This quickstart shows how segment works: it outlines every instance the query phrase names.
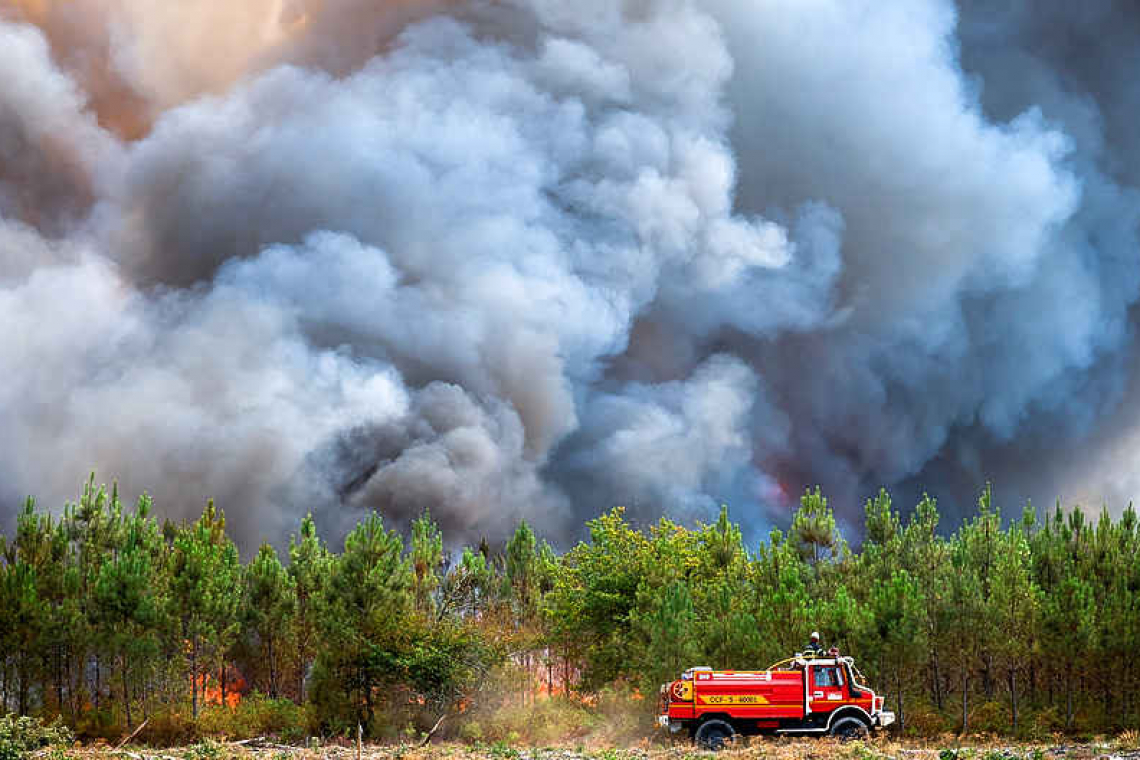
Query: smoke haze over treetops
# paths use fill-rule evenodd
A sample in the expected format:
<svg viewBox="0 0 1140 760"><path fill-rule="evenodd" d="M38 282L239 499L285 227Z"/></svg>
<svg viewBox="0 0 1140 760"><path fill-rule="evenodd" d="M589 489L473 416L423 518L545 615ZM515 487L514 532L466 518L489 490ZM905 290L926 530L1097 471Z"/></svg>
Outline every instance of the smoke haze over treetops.
<svg viewBox="0 0 1140 760"><path fill-rule="evenodd" d="M501 537L521 517L566 540L597 512L624 503L638 519L706 517L722 501L753 531L782 522L802 486L820 482L843 518L880 485L936 493L951 513L968 505L988 477L1007 498L1121 503L1140 491L1136 321L1140 87L1131 64L1140 53L1140 26L1130 4L889 2L694 0L386 0L191 0L0 0L0 513L6 526L25 493L53 506L72 496L88 469L154 495L161 513L186 518L215 496L239 538L279 541L308 510L333 534L374 507L399 524L428 507L454 541Z"/></svg>

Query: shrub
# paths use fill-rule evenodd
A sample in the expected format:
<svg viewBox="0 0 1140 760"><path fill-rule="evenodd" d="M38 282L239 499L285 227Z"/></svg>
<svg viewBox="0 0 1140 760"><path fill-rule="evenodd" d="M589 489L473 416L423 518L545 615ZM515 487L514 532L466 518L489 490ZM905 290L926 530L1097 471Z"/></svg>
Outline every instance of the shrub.
<svg viewBox="0 0 1140 760"><path fill-rule="evenodd" d="M220 760L222 753L222 747L216 742L210 739L206 739L190 747L187 751L187 757L193 760Z"/></svg>
<svg viewBox="0 0 1140 760"><path fill-rule="evenodd" d="M1140 732L1133 729L1123 731L1117 736L1113 743L1115 748L1121 750L1133 750L1140 749Z"/></svg>
<svg viewBox="0 0 1140 760"><path fill-rule="evenodd" d="M198 729L188 714L177 710L169 710L150 715L147 726L140 732L138 739L148 745L164 747L183 745L188 744L199 737Z"/></svg>
<svg viewBox="0 0 1140 760"><path fill-rule="evenodd" d="M18 716L10 714L0 718L0 760L18 760L34 750L56 744L65 744L73 741L73 734L58 719L53 723L46 725L39 719L26 716Z"/></svg>
<svg viewBox="0 0 1140 760"><path fill-rule="evenodd" d="M461 740L467 743L474 743L481 742L485 736L481 725L478 721L472 720L463 723L460 727L458 735Z"/></svg>
<svg viewBox="0 0 1140 760"><path fill-rule="evenodd" d="M995 701L988 701L978 705L970 711L969 720L969 730L973 733L989 733L998 734L1009 731L1011 727L1011 720L1008 707L1002 703Z"/></svg>
<svg viewBox="0 0 1140 760"><path fill-rule="evenodd" d="M204 710L199 717L198 730L201 735L217 735L241 739L259 736L275 736L284 741L295 741L312 733L309 710L287 699L273 699L256 692L245 697L234 707L212 706Z"/></svg>
<svg viewBox="0 0 1140 760"><path fill-rule="evenodd" d="M936 736L944 732L948 729L946 718L936 710L929 708L910 708L905 715L905 734L909 736Z"/></svg>
<svg viewBox="0 0 1140 760"><path fill-rule="evenodd" d="M460 736L471 741L487 740L493 742L522 740L533 746L549 745L569 738L586 736L598 729L602 720L595 709L575 701L557 698L540 700L532 705L507 704L495 709L480 710L479 714L467 716L459 730Z"/></svg>
<svg viewBox="0 0 1140 760"><path fill-rule="evenodd" d="M1032 730L1035 736L1048 737L1056 732L1061 731L1065 728L1065 719L1059 708L1055 706L1049 706L1037 712L1032 721Z"/></svg>

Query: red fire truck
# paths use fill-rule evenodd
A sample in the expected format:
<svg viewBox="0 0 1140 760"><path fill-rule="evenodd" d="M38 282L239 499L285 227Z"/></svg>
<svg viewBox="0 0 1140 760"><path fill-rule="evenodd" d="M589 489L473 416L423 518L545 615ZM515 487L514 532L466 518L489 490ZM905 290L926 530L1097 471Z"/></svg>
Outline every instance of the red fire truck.
<svg viewBox="0 0 1140 760"><path fill-rule="evenodd" d="M679 679L661 687L658 724L674 734L685 733L706 749L720 749L739 735L766 733L810 735L831 735L846 739L864 737L871 731L894 723L894 713L884 710L884 698L867 687L852 658L833 649L823 656L798 655L775 664L764 671L716 671L706 667L690 668Z"/></svg>

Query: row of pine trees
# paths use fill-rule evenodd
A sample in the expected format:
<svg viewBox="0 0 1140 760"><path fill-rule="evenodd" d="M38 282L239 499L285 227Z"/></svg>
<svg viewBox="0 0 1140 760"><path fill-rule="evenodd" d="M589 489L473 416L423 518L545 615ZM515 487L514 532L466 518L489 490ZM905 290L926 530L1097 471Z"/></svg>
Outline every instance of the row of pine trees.
<svg viewBox="0 0 1140 760"><path fill-rule="evenodd" d="M716 522L688 528L665 519L646 527L630 525L619 507L587 523L589 538L560 555L522 522L506 546L445 551L445 538L428 513L415 520L407 537L387 528L376 513L365 517L334 552L305 517L283 556L266 544L245 564L213 503L191 524L159 522L146 495L132 508L91 479L79 499L54 516L27 501L11 538L0 535L0 711L61 717L73 726L128 730L155 715L182 715L194 722L208 703L229 704L238 689L302 705L321 730L336 732L360 725L377 734L382 721L397 712L425 725L492 700L581 699L605 690L624 691L650 718L657 686L693 664L740 669L763 667L801 648L812 630L854 657L874 688L887 693L905 731L990 730L1012 732L1115 730L1140 726L1134 653L1140 643L1140 527L1131 507L1117 520L1057 510L1042 521L1030 508L1006 525L987 486L974 514L950 533L929 497L901 516L885 490L866 503L862 546L855 552L843 539L820 489L806 492L786 532L775 529L761 545L749 548L725 509Z"/></svg>

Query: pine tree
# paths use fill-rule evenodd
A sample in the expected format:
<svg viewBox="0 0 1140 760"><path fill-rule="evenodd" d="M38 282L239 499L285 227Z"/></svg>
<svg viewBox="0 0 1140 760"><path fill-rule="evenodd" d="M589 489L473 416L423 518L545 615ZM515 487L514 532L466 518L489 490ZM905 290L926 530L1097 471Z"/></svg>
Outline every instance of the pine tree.
<svg viewBox="0 0 1140 760"><path fill-rule="evenodd" d="M225 658L240 629L237 615L241 598L241 567L235 545L225 532L225 519L210 500L198 521L178 531L174 539L174 561L172 569L172 594L180 616L183 639L189 643L190 673L192 693L192 715L196 720L199 710L199 689L213 668L220 670L222 681L223 702L225 698Z"/></svg>
<svg viewBox="0 0 1140 760"><path fill-rule="evenodd" d="M947 612L950 595L947 580L950 573L951 548L936 532L940 521L936 500L924 494L907 523L900 542L899 557L900 568L907 570L917 583L924 603L921 618L923 637L927 644L931 694L935 706L941 710L944 704L943 671L943 649L952 638L951 623Z"/></svg>
<svg viewBox="0 0 1140 760"><path fill-rule="evenodd" d="M441 582L440 573L444 563L442 534L437 525L431 520L430 512L426 511L412 523L411 550L411 561L414 573L413 584L416 610L426 617L434 614L435 600L433 596Z"/></svg>
<svg viewBox="0 0 1140 760"><path fill-rule="evenodd" d="M879 670L882 677L890 675L895 694L897 717L900 731L905 730L904 686L907 674L919 671L927 646L924 621L926 601L918 583L905 568L894 568L887 578L875 578L869 598L870 625L865 640L871 644L872 651L877 649L878 660L887 664Z"/></svg>
<svg viewBox="0 0 1140 760"><path fill-rule="evenodd" d="M644 690L650 691L664 681L673 679L683 670L698 664L696 660L700 652L696 616L691 595L687 586L678 580L661 590L654 601L653 607L648 614L635 613L633 617L634 626L647 639L639 669Z"/></svg>
<svg viewBox="0 0 1140 760"><path fill-rule="evenodd" d="M702 661L722 669L744 669L746 664L755 669L767 664L759 661L764 658L759 626L755 616L745 608L746 597L739 593L739 585L731 580L721 578L714 582L708 597L708 609L696 634L696 640L704 654Z"/></svg>
<svg viewBox="0 0 1140 760"><path fill-rule="evenodd" d="M991 645L1004 669L1010 698L1011 726L1015 732L1018 727L1018 695L1017 674L1032 655L1033 636L1040 602L1039 590L1033 581L1029 544L1020 526L1014 525L1001 539L994 569L987 618L988 624L1001 634L992 640Z"/></svg>
<svg viewBox="0 0 1140 760"><path fill-rule="evenodd" d="M838 534L835 519L826 499L821 493L819 486L814 491L807 489L800 500L801 506L794 516L788 538L800 553L801 557L815 567L822 561L836 555L841 549L841 540Z"/></svg>
<svg viewBox="0 0 1140 760"><path fill-rule="evenodd" d="M774 662L792 652L800 651L812 630L817 627L817 597L811 593L812 569L805 561L800 546L785 539L781 531L775 529L770 533L768 543L761 546L751 568L752 586L754 596L753 607L760 630L760 638L766 645L766 658Z"/></svg>
<svg viewBox="0 0 1140 760"><path fill-rule="evenodd" d="M537 609L538 594L537 577L537 540L533 532L524 520L519 525L507 544L505 557L506 580L509 585L512 602L517 619L524 625L532 620Z"/></svg>
<svg viewBox="0 0 1140 760"><path fill-rule="evenodd" d="M132 682L149 672L160 652L159 632L161 628L161 618L166 609L165 580L158 563L161 550L161 538L153 521L149 520L150 500L145 495L139 499L135 514L123 519L123 538L115 553L106 557L95 580L94 599L101 630L105 631L108 648L115 655L121 689L121 697L128 730L132 727Z"/></svg>
<svg viewBox="0 0 1140 760"><path fill-rule="evenodd" d="M326 690L337 684L347 703L357 707L356 719L364 726L370 725L376 706L377 689L400 674L399 660L412 632L407 621L414 606L412 566L403 554L403 541L397 533L385 530L381 516L371 512L345 539L344 551L332 564L327 595L327 606L321 620L325 644L320 653L322 671L326 676Z"/></svg>
<svg viewBox="0 0 1140 760"><path fill-rule="evenodd" d="M299 703L305 703L305 678L316 656L325 593L332 565L330 553L317 535L312 515L308 514L301 522L299 536L290 537L288 574L292 583L296 606L293 618L293 639L295 655L295 670L296 698Z"/></svg>
<svg viewBox="0 0 1140 760"><path fill-rule="evenodd" d="M288 644L295 613L295 590L287 572L281 564L276 551L268 544L263 544L245 572L244 621L248 632L255 641L254 645L266 667L269 697L274 698L279 697L281 667Z"/></svg>

